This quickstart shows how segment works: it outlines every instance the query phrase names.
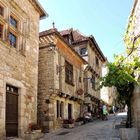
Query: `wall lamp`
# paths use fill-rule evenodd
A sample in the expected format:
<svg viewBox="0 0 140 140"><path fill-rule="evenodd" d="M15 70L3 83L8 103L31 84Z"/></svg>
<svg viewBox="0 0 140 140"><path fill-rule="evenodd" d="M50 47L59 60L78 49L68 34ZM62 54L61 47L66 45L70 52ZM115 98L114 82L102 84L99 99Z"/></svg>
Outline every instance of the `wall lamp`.
<svg viewBox="0 0 140 140"><path fill-rule="evenodd" d="M86 77L82 79L86 80L90 80L91 83L95 83L95 79L92 77Z"/></svg>
<svg viewBox="0 0 140 140"><path fill-rule="evenodd" d="M50 43L49 46L49 50L52 51L50 50L55 50L56 46L54 43Z"/></svg>

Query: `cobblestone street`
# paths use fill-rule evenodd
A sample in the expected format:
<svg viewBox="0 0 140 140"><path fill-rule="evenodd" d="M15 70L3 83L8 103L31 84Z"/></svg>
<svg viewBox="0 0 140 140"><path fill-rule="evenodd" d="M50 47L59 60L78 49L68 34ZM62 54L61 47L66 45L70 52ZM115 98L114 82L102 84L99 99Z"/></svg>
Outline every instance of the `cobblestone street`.
<svg viewBox="0 0 140 140"><path fill-rule="evenodd" d="M51 133L46 133L43 138L40 138L40 140L120 140L119 131L118 129L115 129L115 125L121 124L119 123L126 117L126 113L120 113L115 116L111 115L107 118L110 118L106 121L99 120L95 120L91 123L87 123L87 124L70 129L61 129Z"/></svg>

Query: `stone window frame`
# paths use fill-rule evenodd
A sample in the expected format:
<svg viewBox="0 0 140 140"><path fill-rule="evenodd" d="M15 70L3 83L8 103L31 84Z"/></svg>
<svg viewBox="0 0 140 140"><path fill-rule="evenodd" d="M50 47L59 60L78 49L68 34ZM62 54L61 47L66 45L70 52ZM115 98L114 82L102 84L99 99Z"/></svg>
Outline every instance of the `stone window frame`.
<svg viewBox="0 0 140 140"><path fill-rule="evenodd" d="M22 12L23 13L22 9L18 9L22 11L18 12L18 10L13 8L14 9L10 8L2 2L0 0L0 6L4 8L3 11L3 16L0 15L0 24L4 25L3 26L3 33L2 40L0 37L0 41L5 44L5 48L6 47L17 50L18 52L24 56L26 56L25 51L26 51L25 46L26 48L26 41L27 37L25 37L25 33L24 32L26 31L23 31L23 26L28 26L26 25L22 25L26 23L27 24L29 18L27 14L25 12L24 15L19 14ZM9 34L10 32L16 36L17 38L16 48L11 46L10 43L9 38ZM12 16L17 22L17 28L10 24L10 16Z"/></svg>
<svg viewBox="0 0 140 140"><path fill-rule="evenodd" d="M3 9L2 14L0 14L0 25L1 25L3 29L2 28L2 33L0 34L2 34L0 38L0 41L4 41L6 37L5 30L7 25L5 17L5 10L6 6L2 3L0 1L0 7L4 8Z"/></svg>
<svg viewBox="0 0 140 140"><path fill-rule="evenodd" d="M87 47L84 47L80 49L80 55L83 56L87 56L88 54L87 50L88 52Z"/></svg>
<svg viewBox="0 0 140 140"><path fill-rule="evenodd" d="M62 100L60 103L60 117L63 118L64 118L64 102Z"/></svg>
<svg viewBox="0 0 140 140"><path fill-rule="evenodd" d="M60 114L59 115L60 108L59 104L60 106L60 104L59 100L56 100L56 117L59 118Z"/></svg>
<svg viewBox="0 0 140 140"><path fill-rule="evenodd" d="M99 58L96 56L95 58L96 66L99 66Z"/></svg>
<svg viewBox="0 0 140 140"><path fill-rule="evenodd" d="M81 69L77 72L79 73L78 76L79 74L78 82L81 83L82 83L82 76L83 78L82 74L82 70Z"/></svg>
<svg viewBox="0 0 140 140"><path fill-rule="evenodd" d="M16 50L20 50L18 43L19 45L19 39L21 36L19 25L20 25L20 19L16 14L11 11L9 17L9 25L8 29L9 27L8 35L8 39L9 45L13 48L18 49ZM16 38L16 46L11 45L10 38L9 40L10 33L14 35ZM10 20L11 16L17 23L17 24L15 27L13 24L12 25Z"/></svg>
<svg viewBox="0 0 140 140"><path fill-rule="evenodd" d="M65 82L71 85L75 85L73 83L74 78L73 77L74 73L73 69L73 65L69 63L69 62L65 60Z"/></svg>
<svg viewBox="0 0 140 140"><path fill-rule="evenodd" d="M9 34L9 42L10 46L16 48L17 46L17 37L14 33L10 31ZM15 41L12 39L15 38ZM10 37L11 35L12 37L13 38Z"/></svg>
<svg viewBox="0 0 140 140"><path fill-rule="evenodd" d="M3 18L4 14L4 8L0 3L0 16L2 16Z"/></svg>
<svg viewBox="0 0 140 140"><path fill-rule="evenodd" d="M9 18L9 21L10 25L14 26L13 27L18 29L18 21L15 17L15 15L14 17L12 13Z"/></svg>
<svg viewBox="0 0 140 140"><path fill-rule="evenodd" d="M3 40L3 35L4 25L0 23L0 39Z"/></svg>
<svg viewBox="0 0 140 140"><path fill-rule="evenodd" d="M56 100L56 117L59 118L64 118L64 102L59 100Z"/></svg>
<svg viewBox="0 0 140 140"><path fill-rule="evenodd" d="M92 89L96 90L95 89L96 87L95 82L96 84L96 79L94 75L93 74L91 79Z"/></svg>

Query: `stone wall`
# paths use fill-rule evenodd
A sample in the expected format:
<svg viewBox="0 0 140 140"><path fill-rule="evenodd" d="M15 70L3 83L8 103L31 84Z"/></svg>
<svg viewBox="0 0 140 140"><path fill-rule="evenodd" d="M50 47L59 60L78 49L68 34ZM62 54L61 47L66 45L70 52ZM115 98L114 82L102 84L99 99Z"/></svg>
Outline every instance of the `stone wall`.
<svg viewBox="0 0 140 140"><path fill-rule="evenodd" d="M138 136L140 139L140 86L136 86L131 100L132 112L132 121L133 127L136 127L138 131Z"/></svg>
<svg viewBox="0 0 140 140"><path fill-rule="evenodd" d="M54 52L49 49L50 48L44 47L46 48L40 48L39 53L39 66L38 83L38 121L42 126L43 124L42 120L44 120L46 115L47 118L49 111L49 106L47 101L50 100L51 93L55 92L54 91L54 80L55 82L54 77Z"/></svg>
<svg viewBox="0 0 140 140"><path fill-rule="evenodd" d="M84 100L84 92L82 95L78 95L77 92L78 89L83 89L84 91L83 76L83 67L84 63L82 59L72 50L69 47L59 36L53 34L53 35L48 36L56 41L55 48L51 48L51 45L47 44L43 46L40 45L39 58L39 69L38 100L38 121L43 127L45 132L55 130L53 129L62 127L63 119L68 119L68 104L72 104L72 118L75 119L79 117L81 112L80 107L80 101ZM65 60L72 64L73 68L73 84L70 84L66 83L65 78ZM61 115L57 115L57 102L60 105L62 102L63 104ZM81 82L79 82L79 78L81 75ZM47 39L47 35L45 39L46 41Z"/></svg>
<svg viewBox="0 0 140 140"><path fill-rule="evenodd" d="M132 41L134 40L134 36L136 40L135 43L137 47L137 49L133 50L133 52L130 57L130 61L131 60L131 56L133 55L135 56L139 56L140 54L139 50L140 46L139 40L140 26L140 2L139 0L135 0L134 3L130 17L128 23L127 31L125 35L126 39L128 39ZM138 128L138 132L139 138L140 140L140 87L138 86L136 86L133 94L131 102L132 110L132 119L134 127ZM138 72L134 74L138 76L135 77L138 78L140 77L140 73L138 70ZM128 37L130 38L127 38ZM140 59L139 60L140 62Z"/></svg>
<svg viewBox="0 0 140 140"><path fill-rule="evenodd" d="M92 69L96 70L94 69L96 69L95 58L95 52L92 47L91 44L87 43L89 42L86 42L82 43L77 45L76 44L74 48L80 55L80 50L81 48L85 48L86 46L88 55L86 56L82 56L88 63L88 65L92 67ZM85 83L85 90L87 91L84 91L92 95L93 96L94 96L100 99L100 95L99 91L95 91L92 87L92 84L90 79L86 79L87 77L90 78L91 78L93 74L89 69L87 72L86 70L84 74L85 80L86 78ZM95 71L97 72L101 69L99 68ZM97 78L95 75L96 79L97 81ZM101 65L101 62L100 63Z"/></svg>
<svg viewBox="0 0 140 140"><path fill-rule="evenodd" d="M5 115L6 109L6 84L14 86L18 88L18 95L19 93L18 102L18 136L20 137L24 137L24 132L27 131L29 123L34 122L36 122L37 118L36 116L37 110L37 90L38 68L38 50L39 42L38 38L39 24L39 20L40 16L33 6L32 5L28 0L14 0L10 1L4 0L0 0L0 4L5 7L4 8L4 15L3 20L1 17L0 23L4 24L5 33L2 40L0 40L0 127L0 140L5 139L5 123L6 117L5 119L6 113ZM18 21L18 31L14 31L17 37L17 44L16 48L11 47L7 41L6 39L7 34L10 29L10 31L14 30L13 27L9 27L9 21L7 20L11 14L15 16Z"/></svg>

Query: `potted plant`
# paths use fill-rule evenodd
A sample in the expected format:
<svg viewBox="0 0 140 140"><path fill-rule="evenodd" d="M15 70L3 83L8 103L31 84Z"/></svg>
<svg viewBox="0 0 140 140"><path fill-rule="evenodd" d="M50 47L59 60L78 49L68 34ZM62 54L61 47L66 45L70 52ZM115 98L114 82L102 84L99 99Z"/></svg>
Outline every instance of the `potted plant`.
<svg viewBox="0 0 140 140"><path fill-rule="evenodd" d="M82 117L78 117L75 122L75 125L78 126L82 125L84 122L84 118Z"/></svg>
<svg viewBox="0 0 140 140"><path fill-rule="evenodd" d="M29 126L31 132L41 132L42 130L41 131L41 126L37 125L39 124L34 123L30 123Z"/></svg>
<svg viewBox="0 0 140 140"><path fill-rule="evenodd" d="M75 125L75 120L73 119L64 119L63 122L63 127L66 128L73 128Z"/></svg>

